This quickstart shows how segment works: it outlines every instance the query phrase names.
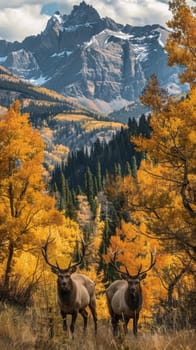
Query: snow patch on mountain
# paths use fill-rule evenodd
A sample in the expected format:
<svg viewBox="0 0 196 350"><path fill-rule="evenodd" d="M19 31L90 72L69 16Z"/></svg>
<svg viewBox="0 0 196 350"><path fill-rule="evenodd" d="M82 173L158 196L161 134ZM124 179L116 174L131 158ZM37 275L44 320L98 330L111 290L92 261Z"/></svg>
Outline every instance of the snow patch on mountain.
<svg viewBox="0 0 196 350"><path fill-rule="evenodd" d="M160 33L158 40L159 45L164 48L165 46L165 44L162 40L162 33Z"/></svg>
<svg viewBox="0 0 196 350"><path fill-rule="evenodd" d="M112 35L117 38L124 40L128 40L134 37L133 35L128 34L121 31L118 32L110 31L111 32L110 35Z"/></svg>
<svg viewBox="0 0 196 350"><path fill-rule="evenodd" d="M58 12L57 12L53 15L52 19L53 17L53 20L57 20L61 25L63 22L63 20L61 14Z"/></svg>
<svg viewBox="0 0 196 350"><path fill-rule="evenodd" d="M133 49L136 56L136 60L138 60L140 62L147 60L148 55L148 51L146 46L143 46L135 44L134 46L133 44Z"/></svg>
<svg viewBox="0 0 196 350"><path fill-rule="evenodd" d="M8 56L1 56L0 59L0 63L4 63L6 61L7 57Z"/></svg>
<svg viewBox="0 0 196 350"><path fill-rule="evenodd" d="M70 56L71 55L73 51L62 51L58 53L55 53L49 57L59 57Z"/></svg>
<svg viewBox="0 0 196 350"><path fill-rule="evenodd" d="M44 85L49 79L50 78L45 77L41 75L42 76L40 76L37 78L32 78L29 80L32 84L40 86Z"/></svg>
<svg viewBox="0 0 196 350"><path fill-rule="evenodd" d="M92 45L96 45L96 46L100 45L100 47L106 46L108 44L111 37L116 38L122 40L129 40L135 36L126 33L120 32L122 31L117 32L107 29L99 33L93 36L92 36L91 40L87 42L84 44L84 48L86 48ZM104 42L104 46L103 44Z"/></svg>
<svg viewBox="0 0 196 350"><path fill-rule="evenodd" d="M167 89L167 90L170 95L177 95L188 90L189 88L189 84L186 83L186 84L181 85L179 79L178 74L173 74L169 79L168 83L163 87Z"/></svg>

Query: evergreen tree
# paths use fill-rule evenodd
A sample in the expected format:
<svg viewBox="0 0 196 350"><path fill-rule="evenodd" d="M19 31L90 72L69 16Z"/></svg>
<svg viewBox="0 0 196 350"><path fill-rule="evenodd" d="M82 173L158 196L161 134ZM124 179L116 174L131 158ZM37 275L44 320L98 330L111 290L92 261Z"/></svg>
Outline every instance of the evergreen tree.
<svg viewBox="0 0 196 350"><path fill-rule="evenodd" d="M97 190L100 191L102 190L102 182L101 169L101 165L99 161L98 160L96 167L96 174L97 186Z"/></svg>
<svg viewBox="0 0 196 350"><path fill-rule="evenodd" d="M89 167L87 167L85 175L85 192L86 194L91 207L94 213L94 191L93 178L92 173Z"/></svg>
<svg viewBox="0 0 196 350"><path fill-rule="evenodd" d="M137 166L136 157L134 156L132 156L131 161L131 168L133 177L136 178L137 176Z"/></svg>
<svg viewBox="0 0 196 350"><path fill-rule="evenodd" d="M151 130L149 124L148 118L143 114L140 118L139 121L139 125L138 129L139 133L140 134L144 137L150 137L150 134Z"/></svg>
<svg viewBox="0 0 196 350"><path fill-rule="evenodd" d="M125 171L125 175L129 175L127 176L132 175L131 167L129 162L127 161L126 160Z"/></svg>
<svg viewBox="0 0 196 350"><path fill-rule="evenodd" d="M132 136L133 134L133 136L136 135L134 136L138 135L138 125L135 119L136 118L129 118L128 123L129 130Z"/></svg>

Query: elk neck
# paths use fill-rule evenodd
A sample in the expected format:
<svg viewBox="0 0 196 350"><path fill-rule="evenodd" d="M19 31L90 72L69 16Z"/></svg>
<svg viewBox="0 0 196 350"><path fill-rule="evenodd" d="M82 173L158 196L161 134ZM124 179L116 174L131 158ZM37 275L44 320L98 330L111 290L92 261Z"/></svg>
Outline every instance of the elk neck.
<svg viewBox="0 0 196 350"><path fill-rule="evenodd" d="M127 288L125 292L125 299L126 303L129 307L133 311L141 308L142 304L142 291L141 286L138 286L138 290L134 293L131 293L128 287Z"/></svg>

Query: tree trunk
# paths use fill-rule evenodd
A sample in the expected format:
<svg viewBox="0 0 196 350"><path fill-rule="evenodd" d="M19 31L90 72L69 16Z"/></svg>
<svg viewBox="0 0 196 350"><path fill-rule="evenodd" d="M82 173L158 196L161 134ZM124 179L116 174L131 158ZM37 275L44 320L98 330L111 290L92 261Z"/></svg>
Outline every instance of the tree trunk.
<svg viewBox="0 0 196 350"><path fill-rule="evenodd" d="M12 242L9 243L8 252L8 257L6 267L4 281L4 287L5 289L9 289L10 279L11 270L13 257L14 251L14 247Z"/></svg>

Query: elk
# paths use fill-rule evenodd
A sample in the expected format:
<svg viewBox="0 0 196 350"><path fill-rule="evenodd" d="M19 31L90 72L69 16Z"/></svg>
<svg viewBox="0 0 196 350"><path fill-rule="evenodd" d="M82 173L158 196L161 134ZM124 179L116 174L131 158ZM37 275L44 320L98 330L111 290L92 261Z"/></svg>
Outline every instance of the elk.
<svg viewBox="0 0 196 350"><path fill-rule="evenodd" d="M84 257L85 251L85 246L82 240L82 254L81 254L78 262L74 264L70 263L68 267L64 269L60 268L56 260L56 265L51 264L49 261L47 251L49 243L49 236L44 245L41 247L43 256L47 264L51 267L51 271L57 275L57 290L58 302L60 309L61 314L63 321L63 329L67 332L67 322L66 317L68 314L72 315L70 330L73 337L76 321L78 313L82 315L84 323L83 330L86 331L88 318L88 314L85 307L89 306L93 317L94 322L95 334L97 333L97 320L96 305L95 284L92 280L83 274L75 273L76 269L82 262Z"/></svg>
<svg viewBox="0 0 196 350"><path fill-rule="evenodd" d="M137 325L139 317L139 314L142 308L142 290L140 282L147 277L147 273L155 264L155 253L151 253L151 261L149 266L146 270L142 271L142 266L141 264L136 275L131 275L128 270L125 264L124 266L127 272L123 272L116 266L116 257L118 253L116 251L111 259L111 264L115 269L116 271L120 273L122 279L114 281L107 289L106 292L107 302L112 324L113 331L113 335L116 336L118 335L118 324L120 319L121 321L122 319L125 335L128 331L127 327L130 319L133 319L133 332L136 337L137 333Z"/></svg>

